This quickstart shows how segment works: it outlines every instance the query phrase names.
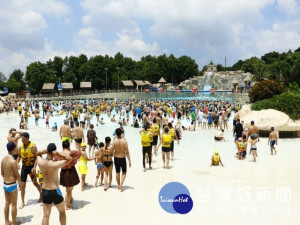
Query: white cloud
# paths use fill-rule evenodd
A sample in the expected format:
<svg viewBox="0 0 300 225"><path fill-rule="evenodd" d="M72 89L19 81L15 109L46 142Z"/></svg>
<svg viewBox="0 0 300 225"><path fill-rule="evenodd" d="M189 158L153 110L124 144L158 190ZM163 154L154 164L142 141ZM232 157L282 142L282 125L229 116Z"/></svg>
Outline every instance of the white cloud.
<svg viewBox="0 0 300 225"><path fill-rule="evenodd" d="M71 10L63 0L12 0L0 2L0 71L10 71L8 68L21 67L34 60L40 60L45 61L56 55L64 56L70 54L78 55L82 53L91 56L98 54L106 54L113 55L118 52L136 59L148 54L157 55L165 52L176 54L191 55L190 51L200 59L196 61L202 64L207 60L216 62L215 58L222 58L230 54L232 58L250 57L254 55L259 56L270 51L285 51L299 47L300 28L300 10L298 0L196 0L169 0L81 0L80 4L83 10L82 20L82 26L76 25L70 15ZM72 52L60 51L45 35L47 29L56 32L55 27L50 27L49 20L54 17L63 23L78 30L72 38L77 49ZM67 1L71 4L79 4L78 1ZM69 41L62 38L62 42ZM262 14L268 10L268 14Z"/></svg>
<svg viewBox="0 0 300 225"><path fill-rule="evenodd" d="M282 22L274 23L271 29L256 31L258 30L253 30L249 39L248 43L246 43L246 49L251 49L253 53L260 55L273 51L281 52L286 51L290 49L293 50L299 47L300 41L300 35L299 31L300 23L300 19L288 22Z"/></svg>
<svg viewBox="0 0 300 225"><path fill-rule="evenodd" d="M107 48L110 49L117 47L126 51L131 52L136 49L137 44L144 54L149 54L145 51L154 52L160 52L158 47L159 40L170 39L175 40L187 50L204 49L212 54L217 54L217 49L221 47L239 44L240 42L241 32L245 32L247 27L251 27L259 23L263 22L264 18L260 11L269 5L273 4L275 0L214 0L210 1L200 0L196 1L192 0L173 0L172 2L165 0L121 0L117 1L101 0L83 0L81 4L86 13L82 20L86 27L94 29L100 35L94 35L103 45L101 34L108 32L113 32L116 38L120 39ZM145 20L153 21L153 25L148 30L152 39L158 40L146 44L142 35L137 39L131 36L136 29L141 29L140 21ZM128 35L120 34L124 30L128 30L132 31ZM129 39L131 43L134 39L136 44L128 44ZM128 40L126 46L122 41Z"/></svg>
<svg viewBox="0 0 300 225"><path fill-rule="evenodd" d="M116 54L117 52L121 52L127 56L131 57L137 60L142 56L146 54L158 54L159 50L157 43L148 44L142 41L141 33L138 27L134 30L127 30L125 29L117 33L115 39L107 42L101 41L100 35L99 33L97 37L97 31L89 26L88 28L84 28L79 31L75 39L75 43L77 44L79 52L90 56L102 54L103 55L107 54L112 55Z"/></svg>
<svg viewBox="0 0 300 225"><path fill-rule="evenodd" d="M298 15L299 17L300 12L300 8L299 3L295 0L277 0L278 7L279 11L283 12L284 13L288 16L293 16Z"/></svg>
<svg viewBox="0 0 300 225"><path fill-rule="evenodd" d="M1 1L0 4L0 50L0 71L3 71L7 75L15 69L18 68L24 70L29 63L36 59L44 61L48 59L42 57L48 57L54 55L55 51L50 47L45 38L45 31L48 27L46 16L59 18L64 15L68 15L70 11L69 7L62 1L48 0L38 1L40 0L12 0L8 1Z"/></svg>

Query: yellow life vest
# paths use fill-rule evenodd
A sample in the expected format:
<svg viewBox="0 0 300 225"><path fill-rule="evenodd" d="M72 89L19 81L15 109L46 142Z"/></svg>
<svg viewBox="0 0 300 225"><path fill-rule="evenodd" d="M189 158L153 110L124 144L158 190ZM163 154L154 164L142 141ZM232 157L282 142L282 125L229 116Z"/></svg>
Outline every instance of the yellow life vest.
<svg viewBox="0 0 300 225"><path fill-rule="evenodd" d="M155 124L153 124L151 128L154 133L154 136L158 136L159 134L159 125Z"/></svg>
<svg viewBox="0 0 300 225"><path fill-rule="evenodd" d="M78 110L77 109L74 113L74 118L78 118L79 112L78 114Z"/></svg>
<svg viewBox="0 0 300 225"><path fill-rule="evenodd" d="M22 112L22 106L19 106L18 109L19 112Z"/></svg>
<svg viewBox="0 0 300 225"><path fill-rule="evenodd" d="M146 147L150 146L150 136L148 131L142 131L141 136L141 142L142 146Z"/></svg>
<svg viewBox="0 0 300 225"><path fill-rule="evenodd" d="M172 141L176 140L175 139L175 129L174 128L170 128L169 131L169 132L171 135Z"/></svg>
<svg viewBox="0 0 300 225"><path fill-rule="evenodd" d="M214 155L213 157L213 161L214 165L219 165L220 157L219 155Z"/></svg>
<svg viewBox="0 0 300 225"><path fill-rule="evenodd" d="M100 108L97 108L95 111L96 115L99 115L100 113Z"/></svg>
<svg viewBox="0 0 300 225"><path fill-rule="evenodd" d="M172 138L170 133L166 134L165 132L162 136L162 146L165 147L171 147Z"/></svg>
<svg viewBox="0 0 300 225"><path fill-rule="evenodd" d="M32 149L34 145L33 141L32 143L31 141L28 146L27 146L25 150L24 145L22 142L20 149L20 155L22 159L22 164L26 166L33 166L36 159L36 156L32 153Z"/></svg>
<svg viewBox="0 0 300 225"><path fill-rule="evenodd" d="M153 134L152 130L148 130L148 131L150 142L151 144L153 141Z"/></svg>
<svg viewBox="0 0 300 225"><path fill-rule="evenodd" d="M242 151L244 147L244 144L241 142L239 142L238 145L238 150Z"/></svg>
<svg viewBox="0 0 300 225"><path fill-rule="evenodd" d="M61 115L63 115L63 111L61 109L59 113Z"/></svg>
<svg viewBox="0 0 300 225"><path fill-rule="evenodd" d="M43 176L39 168L38 170L38 178L40 186L42 183L43 185Z"/></svg>

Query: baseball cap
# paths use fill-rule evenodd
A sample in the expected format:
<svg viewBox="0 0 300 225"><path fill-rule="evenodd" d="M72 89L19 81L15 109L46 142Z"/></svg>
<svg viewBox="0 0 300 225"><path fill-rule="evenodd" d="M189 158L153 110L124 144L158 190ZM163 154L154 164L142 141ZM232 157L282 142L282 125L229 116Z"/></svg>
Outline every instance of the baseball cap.
<svg viewBox="0 0 300 225"><path fill-rule="evenodd" d="M86 142L82 142L81 145L81 147L86 147L87 146Z"/></svg>
<svg viewBox="0 0 300 225"><path fill-rule="evenodd" d="M219 153L219 151L217 149L215 152L215 155L218 155Z"/></svg>

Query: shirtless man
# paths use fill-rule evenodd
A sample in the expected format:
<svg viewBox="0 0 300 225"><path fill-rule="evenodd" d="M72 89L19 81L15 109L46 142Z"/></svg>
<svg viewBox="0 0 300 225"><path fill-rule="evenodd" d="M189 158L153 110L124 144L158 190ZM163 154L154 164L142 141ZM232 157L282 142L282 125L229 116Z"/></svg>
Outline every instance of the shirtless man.
<svg viewBox="0 0 300 225"><path fill-rule="evenodd" d="M10 142L14 142L14 143L17 147L18 149L18 143L19 139L23 136L21 136L23 132L17 132L15 128L11 128L9 132L9 134L7 138L7 141ZM17 137L16 134L19 134Z"/></svg>
<svg viewBox="0 0 300 225"><path fill-rule="evenodd" d="M251 121L251 126L248 130L248 137L251 137L255 134L257 134L258 138L257 136L258 141L257 139L258 143L260 141L259 136L259 130L255 124L254 125L254 121Z"/></svg>
<svg viewBox="0 0 300 225"><path fill-rule="evenodd" d="M278 136L276 132L275 131L274 127L271 127L271 130L268 141L268 146L270 142L270 145L271 155L273 155L273 151L276 156L277 152L274 146L278 144Z"/></svg>
<svg viewBox="0 0 300 225"><path fill-rule="evenodd" d="M19 191L24 185L21 181L20 176L18 170L18 165L16 161L16 159L18 156L18 151L17 147L14 142L9 142L7 145L8 155L3 158L1 164L1 174L3 178L4 183L3 185L5 197L4 217L5 221L5 225L10 225L21 224L16 222L17 212L17 204L18 194L17 189L18 189L16 181L18 181L19 185ZM12 219L12 221L9 221L9 212L10 204L12 207L11 213Z"/></svg>
<svg viewBox="0 0 300 225"><path fill-rule="evenodd" d="M38 202L42 202L41 195L41 188L37 181L35 173L36 169L36 164L37 166L36 159L37 148L36 146L33 142L29 141L29 133L25 132L23 133L22 134L22 143L19 149L18 157L17 162L19 165L19 161L22 160L21 177L21 182L23 183L21 191L21 194L22 202L19 208L22 209L25 205L25 192L27 177L29 175L34 185L37 189L39 191L40 197L38 201Z"/></svg>
<svg viewBox="0 0 300 225"><path fill-rule="evenodd" d="M116 170L116 178L118 186L118 188L122 193L123 189L123 184L125 180L126 176L127 169L126 156L129 162L129 167L131 167L131 163L130 154L128 148L128 144L126 140L122 139L122 130L118 127L115 132L117 138L113 141L112 146L109 150L105 150L103 151L109 154L114 154L114 163ZM120 171L122 168L122 177L120 181Z"/></svg>
<svg viewBox="0 0 300 225"><path fill-rule="evenodd" d="M156 117L155 117L158 125L161 127L161 121L162 119L160 115L162 115L158 112Z"/></svg>
<svg viewBox="0 0 300 225"><path fill-rule="evenodd" d="M56 146L54 143L50 143L47 147L47 150L42 151L37 153L37 163L43 175L42 197L43 203L43 208L44 214L42 222L42 225L46 225L49 224L49 219L51 211L52 206L53 202L58 210L60 223L62 225L66 225L66 217L65 210L64 199L61 192L59 188L58 172L59 168L63 167L72 161L72 157L65 155L61 154L56 151ZM59 161L53 161L54 156L58 156L62 159ZM43 154L48 154L45 160L40 156Z"/></svg>
<svg viewBox="0 0 300 225"><path fill-rule="evenodd" d="M168 118L166 116L162 118L161 122L163 127L168 126Z"/></svg>
<svg viewBox="0 0 300 225"><path fill-rule="evenodd" d="M71 130L69 124L68 126L68 121L66 118L64 121L64 126L63 124L60 128L59 134L62 141L63 143L66 140L68 140L70 144L71 142Z"/></svg>
<svg viewBox="0 0 300 225"><path fill-rule="evenodd" d="M84 133L82 128L80 127L79 126L79 122L77 121L76 120L75 125L76 127L74 128L72 132L72 136L75 141L76 150L80 151L81 143L84 142L85 142Z"/></svg>

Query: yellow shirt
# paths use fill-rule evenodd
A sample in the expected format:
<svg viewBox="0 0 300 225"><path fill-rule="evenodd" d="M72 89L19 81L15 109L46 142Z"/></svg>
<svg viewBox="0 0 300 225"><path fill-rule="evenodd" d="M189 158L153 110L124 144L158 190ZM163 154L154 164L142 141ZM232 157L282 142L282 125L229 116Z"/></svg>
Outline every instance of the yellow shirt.
<svg viewBox="0 0 300 225"><path fill-rule="evenodd" d="M159 134L159 125L155 124L153 124L151 128L154 134L154 136L158 136Z"/></svg>
<svg viewBox="0 0 300 225"><path fill-rule="evenodd" d="M171 135L172 141L176 140L175 139L175 129L174 128L170 128L169 131L169 132Z"/></svg>
<svg viewBox="0 0 300 225"><path fill-rule="evenodd" d="M171 147L172 138L170 133L166 134L165 132L162 136L162 146L165 147Z"/></svg>
<svg viewBox="0 0 300 225"><path fill-rule="evenodd" d="M147 147L150 146L150 135L148 131L142 131L141 136L141 143L143 147Z"/></svg>

